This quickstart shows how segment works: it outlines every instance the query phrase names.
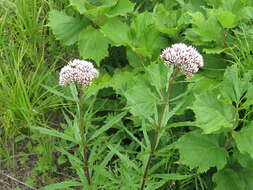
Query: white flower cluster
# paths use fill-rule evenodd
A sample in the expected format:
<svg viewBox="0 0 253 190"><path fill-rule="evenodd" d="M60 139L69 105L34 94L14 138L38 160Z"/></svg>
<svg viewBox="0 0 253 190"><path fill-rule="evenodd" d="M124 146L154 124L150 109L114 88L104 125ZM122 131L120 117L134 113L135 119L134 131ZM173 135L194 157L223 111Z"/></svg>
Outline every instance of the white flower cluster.
<svg viewBox="0 0 253 190"><path fill-rule="evenodd" d="M170 47L163 50L162 54L160 56L165 62L167 66L171 66L174 65L180 69L181 71L185 73L186 77L190 77L199 70L199 67L202 67L204 64L202 55L198 53L198 52L194 47L185 45L186 44L180 43L176 43Z"/></svg>
<svg viewBox="0 0 253 190"><path fill-rule="evenodd" d="M90 85L93 78L98 77L99 73L94 67L92 63L84 60L74 59L74 60L69 62L68 65L65 66L61 69L60 74L59 81L59 85L64 86L65 86L71 83L77 83L83 86L88 86Z"/></svg>

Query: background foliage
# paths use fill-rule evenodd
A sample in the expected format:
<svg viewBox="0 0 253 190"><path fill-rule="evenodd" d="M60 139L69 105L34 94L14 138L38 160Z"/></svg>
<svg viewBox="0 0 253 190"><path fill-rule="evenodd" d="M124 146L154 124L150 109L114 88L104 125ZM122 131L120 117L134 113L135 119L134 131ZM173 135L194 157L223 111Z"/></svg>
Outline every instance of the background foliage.
<svg viewBox="0 0 253 190"><path fill-rule="evenodd" d="M175 0L171 1L161 0L63 0L59 1L49 0L0 0L0 128L0 183L6 189L85 189L88 185L83 168L83 157L80 145L83 137L90 151L88 161L92 178L90 189L98 190L129 189L140 189L144 173L158 125L159 129L158 143L153 155L147 177L145 189L183 189L248 190L253 189L253 147L252 102L253 96L252 74L253 64L253 2L249 0ZM204 58L205 66L191 78L186 79L181 72L176 78L162 120L160 116L168 82L172 76L173 68L167 68L159 58L162 49L179 42L195 46ZM83 110L78 105L78 89L73 85L63 88L58 86L58 74L61 67L73 58L80 58L92 61L100 71L100 77L89 87L84 89ZM84 136L78 127L79 118L84 118L86 128Z"/></svg>

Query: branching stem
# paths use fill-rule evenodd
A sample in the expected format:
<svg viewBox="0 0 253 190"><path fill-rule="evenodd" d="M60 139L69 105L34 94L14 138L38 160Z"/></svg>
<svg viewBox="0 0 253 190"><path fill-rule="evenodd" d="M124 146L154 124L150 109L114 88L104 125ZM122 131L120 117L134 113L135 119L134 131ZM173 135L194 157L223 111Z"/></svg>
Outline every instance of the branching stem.
<svg viewBox="0 0 253 190"><path fill-rule="evenodd" d="M148 175L148 171L150 167L151 161L155 153L157 145L159 144L159 139L160 131L163 120L167 106L169 106L169 98L172 92L173 82L174 82L179 71L177 68L174 68L174 70L171 77L170 78L165 96L163 98L163 102L161 105L158 122L157 126L155 130L155 134L153 137L151 146L151 150L149 156L144 172L141 186L141 190L144 190L145 186L146 179Z"/></svg>

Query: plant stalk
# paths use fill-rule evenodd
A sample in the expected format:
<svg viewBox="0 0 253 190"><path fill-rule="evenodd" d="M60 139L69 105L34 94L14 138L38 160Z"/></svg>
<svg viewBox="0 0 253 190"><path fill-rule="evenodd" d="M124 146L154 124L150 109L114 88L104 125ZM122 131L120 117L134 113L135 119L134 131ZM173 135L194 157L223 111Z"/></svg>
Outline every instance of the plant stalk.
<svg viewBox="0 0 253 190"><path fill-rule="evenodd" d="M79 119L79 127L81 134L81 148L83 148L83 162L84 166L83 170L89 185L91 185L91 178L89 170L89 166L88 162L89 158L89 150L86 142L85 133L85 129L83 116L84 116L83 96L83 92L82 87L79 87L79 108L80 112Z"/></svg>
<svg viewBox="0 0 253 190"><path fill-rule="evenodd" d="M155 130L155 134L153 137L151 147L151 151L145 168L143 177L141 186L141 190L144 190L145 186L145 184L148 173L149 167L150 169L151 160L153 157L155 153L157 145L159 144L159 139L160 131L166 108L169 104L169 98L172 92L173 83L179 71L177 68L174 68L174 70L171 77L170 78L165 96L163 98L163 103L161 104L161 108L160 112L157 126Z"/></svg>

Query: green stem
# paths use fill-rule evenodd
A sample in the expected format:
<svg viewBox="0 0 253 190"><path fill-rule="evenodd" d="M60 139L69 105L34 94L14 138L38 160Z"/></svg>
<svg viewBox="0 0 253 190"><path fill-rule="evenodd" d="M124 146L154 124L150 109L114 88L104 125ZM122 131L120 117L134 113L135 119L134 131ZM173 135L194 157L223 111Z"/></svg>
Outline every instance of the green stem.
<svg viewBox="0 0 253 190"><path fill-rule="evenodd" d="M163 103L162 103L160 112L158 122L158 124L155 130L155 134L153 137L151 147L151 152L150 152L148 160L145 168L143 177L141 186L141 190L144 190L146 180L148 173L148 171L150 167L152 157L153 157L156 150L156 148L159 143L159 139L160 131L163 119L165 114L166 108L169 104L169 98L172 92L173 82L174 82L177 75L179 71L180 70L175 69L172 74L169 81L167 90L165 95L163 99Z"/></svg>
<svg viewBox="0 0 253 190"><path fill-rule="evenodd" d="M79 109L80 113L79 118L79 127L81 134L81 146L80 146L83 150L83 155L84 173L85 175L89 185L91 185L91 177L90 177L88 161L89 157L89 150L86 142L85 133L85 128L83 116L84 116L84 109L83 104L84 106L83 99L83 92L82 87L79 87Z"/></svg>

